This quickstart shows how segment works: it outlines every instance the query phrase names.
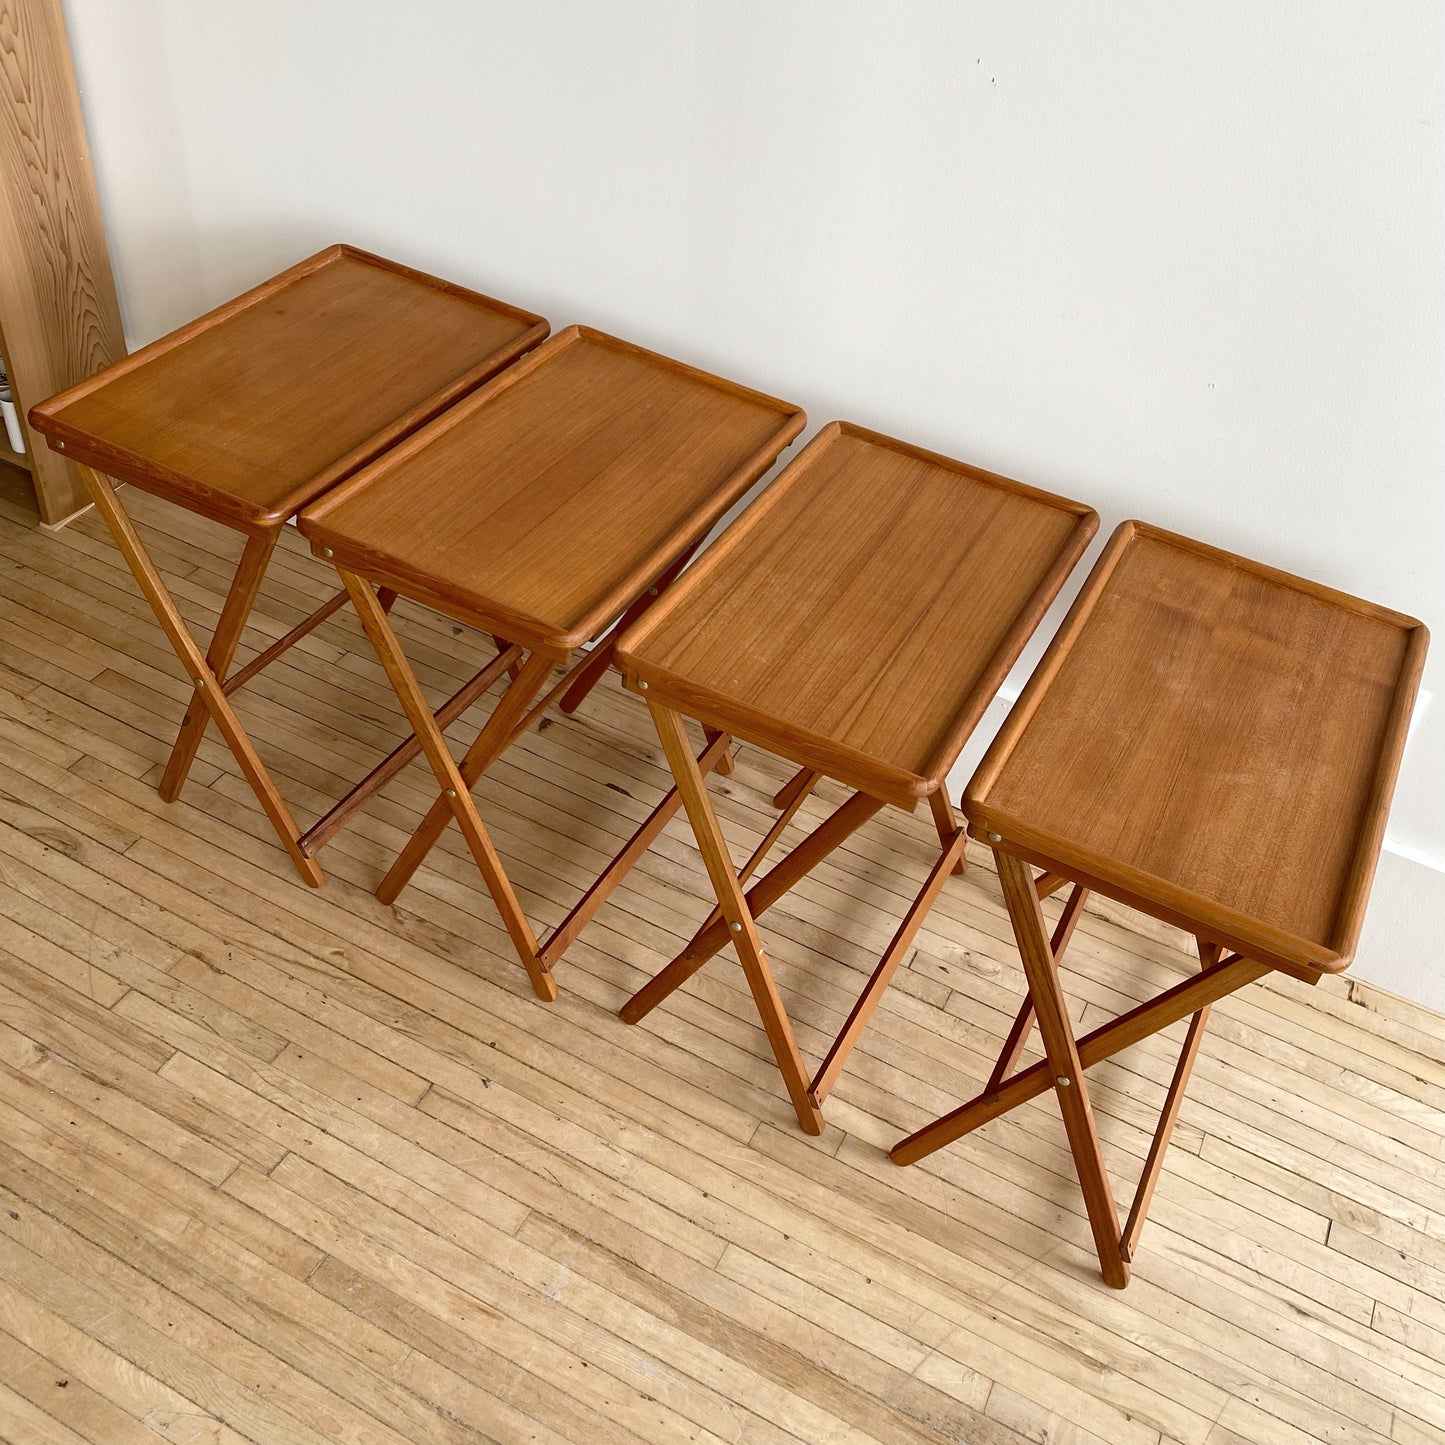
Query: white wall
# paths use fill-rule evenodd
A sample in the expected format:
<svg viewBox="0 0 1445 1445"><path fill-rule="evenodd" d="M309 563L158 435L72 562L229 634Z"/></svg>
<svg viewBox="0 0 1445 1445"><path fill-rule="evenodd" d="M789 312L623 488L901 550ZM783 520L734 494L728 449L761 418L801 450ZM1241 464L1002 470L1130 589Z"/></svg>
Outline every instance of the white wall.
<svg viewBox="0 0 1445 1445"><path fill-rule="evenodd" d="M330 240L347 239L533 306L559 324L582 318L804 402L816 425L839 414L1092 502L1106 525L1136 514L1395 606L1445 630L1445 9L1434 0L1237 0L1185 6L1114 0L1083 4L634 0L528 3L350 0L65 0L130 338L142 342ZM1445 641L1425 676L1437 704L1417 721L1389 834L1399 857L1445 865ZM1399 890L1375 901L1391 922L1387 946L1376 928L1359 966L1386 984L1445 1006L1443 909L1419 920Z"/></svg>

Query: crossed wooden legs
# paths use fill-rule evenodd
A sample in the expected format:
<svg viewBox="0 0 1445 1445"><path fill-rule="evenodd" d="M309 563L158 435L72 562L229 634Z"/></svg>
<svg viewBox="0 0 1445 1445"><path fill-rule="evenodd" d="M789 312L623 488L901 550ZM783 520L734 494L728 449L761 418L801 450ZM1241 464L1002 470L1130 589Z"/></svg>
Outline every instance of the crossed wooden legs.
<svg viewBox="0 0 1445 1445"><path fill-rule="evenodd" d="M819 1108L808 1096L808 1080L795 1039L762 950L761 941L706 790L705 782L689 747L681 719L669 709L649 702L649 707L719 901L722 928L735 939L743 970L802 1129L811 1134L821 1134L824 1123Z"/></svg>
<svg viewBox="0 0 1445 1445"><path fill-rule="evenodd" d="M636 1023L691 977L731 939L736 948L758 1011L801 1127L808 1133L822 1133L821 1106L948 876L958 868L966 841L963 829L955 827L815 1076L809 1079L757 933L754 920L885 804L859 791L852 796L745 894L743 887L817 781L817 774L801 771L773 800L784 809L742 870L736 872L707 792L701 760L693 758L679 716L659 703L648 703L677 785L664 806L677 795L685 805L719 903L683 951L625 1004L619 1013L625 1022Z"/></svg>
<svg viewBox="0 0 1445 1445"><path fill-rule="evenodd" d="M1269 967L1233 954L1222 958L1219 945L1200 940L1201 973L1080 1038L1073 1034L1057 969L1082 905L1084 890L1077 886L1050 941L1039 900L1066 882L1055 873L1035 879L1023 861L996 849L998 870L1028 984L1028 1000L1020 1011L984 1093L894 1145L890 1156L897 1165L911 1164L1052 1087L1058 1099L1104 1278L1114 1288L1124 1287L1212 1003L1270 971ZM1192 1018L1125 1227L1121 1231L1084 1077L1085 1069L1192 1013ZM1015 1071L1032 1019L1036 1019L1047 1058L1026 1069Z"/></svg>
<svg viewBox="0 0 1445 1445"><path fill-rule="evenodd" d="M456 763L382 607L365 578L338 568L343 582L442 791L433 813L441 809L455 818L538 997L550 1002L558 996L555 981L538 959L536 939L471 797L471 787L511 740L515 723L550 674L552 661L538 653L531 654L489 718L460 767Z"/></svg>
<svg viewBox="0 0 1445 1445"><path fill-rule="evenodd" d="M217 680L223 683L280 534L277 528L261 536L247 538L241 558L218 619L206 657L207 664ZM167 802L176 801L200 745L211 712L200 695L195 695L190 702L159 785L159 794Z"/></svg>
<svg viewBox="0 0 1445 1445"><path fill-rule="evenodd" d="M226 675L280 534L279 527L262 536L249 538L217 623L206 660L228 696L238 690L271 663L344 606L349 596L343 588L231 677ZM311 858L365 803L367 799L421 751L413 737L398 748L316 824L299 837L300 852ZM211 716L199 693L189 705L157 791L169 803L178 799ZM445 727L494 683L500 670L490 666L467 683L437 714ZM377 593L381 608L389 613L397 594L382 587Z"/></svg>
<svg viewBox="0 0 1445 1445"><path fill-rule="evenodd" d="M538 944L508 885L501 892L492 880L506 881L497 862L495 874L483 865L477 849L487 836L469 796L482 775L556 700L565 712L573 712L603 677L614 656L617 640L629 625L644 613L685 567L696 547L676 559L645 592L637 596L605 636L539 700L535 701L554 664L534 651L523 665L521 648L512 646L491 665L504 665L514 680L460 763L436 774L444 789L377 887L377 898L388 904L395 901L453 819L469 815L463 831L539 997L551 1001L558 995L551 969L675 813L679 797L674 789L542 945ZM441 735L456 697L438 711L430 726L421 726L413 712L421 693L385 616L358 600L364 623L429 758L450 754ZM732 772L730 738L707 728L708 745L697 763L705 771ZM358 576L340 572L354 598ZM462 785L459 790L449 774L453 769ZM431 718L424 702L418 706Z"/></svg>
<svg viewBox="0 0 1445 1445"><path fill-rule="evenodd" d="M547 967L552 967L600 909L622 879L648 850L675 814L682 801L678 788L674 786L642 824L541 947L540 954ZM731 766L730 738L725 734L711 733L702 754L695 761L703 776L714 770L725 771L724 762Z"/></svg>
<svg viewBox="0 0 1445 1445"><path fill-rule="evenodd" d="M212 716L301 876L315 887L324 879L314 857L321 847L364 806L367 800L421 752L421 743L413 734L315 824L302 833L229 702L229 697L348 602L348 592L343 589L232 675L228 672L280 534L280 526L249 535L204 658L108 478L82 465L80 474L131 570L196 689L188 707L158 789L168 803L178 798ZM483 694L505 670L520 665L521 649L509 648L490 662L437 711L437 723L445 728ZM383 613L389 612L396 594L383 587L373 599Z"/></svg>
<svg viewBox="0 0 1445 1445"><path fill-rule="evenodd" d="M230 704L222 679L279 533L248 540L238 572L230 590L211 650L216 665L202 654L108 478L85 466L78 466L79 473L162 628L195 687L203 708L215 721L283 845L304 880L313 887L322 883L321 869L300 849L300 830ZM177 790L204 731L198 723L183 729L176 751L189 754L181 764L174 756L161 786Z"/></svg>

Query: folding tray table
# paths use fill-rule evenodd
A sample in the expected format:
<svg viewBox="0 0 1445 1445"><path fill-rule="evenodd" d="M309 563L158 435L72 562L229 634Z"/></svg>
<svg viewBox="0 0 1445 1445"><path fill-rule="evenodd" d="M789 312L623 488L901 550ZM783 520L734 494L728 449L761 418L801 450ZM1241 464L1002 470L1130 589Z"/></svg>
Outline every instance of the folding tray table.
<svg viewBox="0 0 1445 1445"><path fill-rule="evenodd" d="M318 555L334 562L443 791L378 888L378 897L393 902L454 816L539 997L556 998L552 965L602 899L591 893L540 948L469 792L485 771L558 697L568 710L609 666L617 632L643 613L678 574L711 528L769 467L805 424L802 409L596 331L573 326L300 514L298 524ZM494 663L517 668L513 680L458 766L401 648L373 587L386 588L502 638L509 645ZM570 664L565 675L537 700L558 663Z"/></svg>
<svg viewBox="0 0 1445 1445"><path fill-rule="evenodd" d="M1348 965L1355 950L1428 642L1427 629L1411 618L1141 522L1118 527L1062 627L970 783L962 803L972 833L993 848L1029 991L984 1093L894 1146L893 1161L909 1165L1052 1087L1058 1099L1105 1280L1123 1288L1213 1002L1275 969L1311 983ZM1073 883L1065 918L1075 917L1090 889L1189 931L1196 939L1202 971L1080 1038L1073 1034L1058 971L1070 931L1062 922L1050 940L1039 898ZM1120 1229L1083 1071L1187 1016L1192 1017L1128 1218ZM1022 1071L1015 1067L1036 1019L1047 1057Z"/></svg>
<svg viewBox="0 0 1445 1445"><path fill-rule="evenodd" d="M965 839L942 790L948 770L1098 526L1089 508L845 423L829 424L734 526L618 646L625 685L646 698L677 784L638 834L645 841L684 803L717 896L718 908L681 953L621 1009L623 1020L637 1023L732 939L801 1127L814 1134L822 1130L821 1105L944 883L963 864ZM924 798L930 803L942 850L824 1061L810 1082L763 950L755 919L887 803L910 811ZM803 769L777 799L783 811L742 871L735 870L703 780L717 741L695 759L682 726L685 715L720 734L764 745ZM814 781L825 774L857 791L744 895L743 887L784 829ZM635 839L603 876L608 884L636 859Z"/></svg>
<svg viewBox="0 0 1445 1445"><path fill-rule="evenodd" d="M71 459L196 689L158 788L167 802L177 799L212 716L301 876L315 887L323 878L313 855L355 810L419 751L414 739L405 744L313 828L302 834L228 697L337 610L346 598L341 592L231 676L228 670L284 525L299 509L501 370L546 337L549 324L537 315L348 246L332 246L30 410L30 423ZM203 654L109 479L137 486L243 534L247 539L208 648Z"/></svg>

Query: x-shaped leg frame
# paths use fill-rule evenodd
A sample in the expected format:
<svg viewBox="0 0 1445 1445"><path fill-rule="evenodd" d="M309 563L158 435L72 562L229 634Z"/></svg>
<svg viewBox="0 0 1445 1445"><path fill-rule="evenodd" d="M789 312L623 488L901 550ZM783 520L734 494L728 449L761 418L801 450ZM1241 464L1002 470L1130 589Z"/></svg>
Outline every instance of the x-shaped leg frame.
<svg viewBox="0 0 1445 1445"><path fill-rule="evenodd" d="M109 479L84 464L76 468L156 617L197 691L161 783L162 796L174 800L200 742L206 717L213 717L262 807L301 876L312 887L324 881L319 867L300 847L301 832L227 697L241 682L233 679L228 688L224 679L247 615L279 536L279 529L249 536L208 654L203 655Z"/></svg>
<svg viewBox="0 0 1445 1445"><path fill-rule="evenodd" d="M1271 971L1269 967L1233 953L1224 957L1219 944L1199 939L1200 973L1078 1039L1074 1036L1057 970L1087 893L1075 884L1051 939L1040 900L1068 884L1060 874L1047 872L1036 879L1024 861L995 848L998 871L1028 984L1028 993L983 1093L899 1142L889 1154L895 1164L912 1164L1004 1113L1053 1088L1059 1103L1104 1278L1115 1289L1127 1286L1132 1261L1213 1003ZM1089 1067L1192 1014L1190 1023L1126 1223L1121 1231L1083 1072ZM1035 1020L1044 1046L1046 1059L1020 1071L1016 1066Z"/></svg>
<svg viewBox="0 0 1445 1445"><path fill-rule="evenodd" d="M607 634L537 701L555 663L537 650L523 660L522 648L494 639L502 651L492 665L492 678L507 670L512 680L489 719L458 765L453 759L441 732L456 714L447 715L451 702L432 715L386 615L387 609L362 577L337 568L414 730L416 750L425 752L442 791L379 885L375 893L385 904L394 902L455 817L539 998L552 1002L558 995L552 967L667 821L649 821L541 946L513 891L470 795L485 771L559 699L562 709L571 713L606 674L621 633L652 604L689 562L695 547L678 558L644 593L635 598ZM701 765L730 773L733 764L728 738L711 730Z"/></svg>
<svg viewBox="0 0 1445 1445"><path fill-rule="evenodd" d="M736 870L707 792L702 759L694 759L679 715L651 700L648 704L677 786L663 803L675 812L677 796L685 806L719 904L681 953L622 1007L620 1017L635 1024L683 984L730 941L735 945L751 992L801 1127L811 1135L823 1132L822 1105L943 886L962 859L967 835L955 826L936 861L816 1074L809 1078L757 932L756 918L886 804L858 791L744 893L744 886L817 782L817 774L801 772L774 799L784 809L741 871Z"/></svg>
<svg viewBox="0 0 1445 1445"><path fill-rule="evenodd" d="M314 854L422 750L413 733L310 829L301 831L230 703L228 698L342 607L349 595L342 590L232 675L229 669L282 530L277 526L249 533L205 655L198 646L109 478L83 465L79 472L139 586L196 689L183 720L157 791L168 803L177 800L209 724L213 717L301 877L313 887L324 881ZM519 667L521 649L503 650L438 710L436 720L443 729L452 723L492 686L502 672ZM390 611L396 594L382 587L373 598L384 614Z"/></svg>

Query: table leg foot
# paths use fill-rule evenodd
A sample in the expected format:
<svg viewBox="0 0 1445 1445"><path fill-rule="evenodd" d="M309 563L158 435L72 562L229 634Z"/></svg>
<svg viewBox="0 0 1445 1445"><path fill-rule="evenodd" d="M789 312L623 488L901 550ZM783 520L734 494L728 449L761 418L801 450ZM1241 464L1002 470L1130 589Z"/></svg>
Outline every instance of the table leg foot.
<svg viewBox="0 0 1445 1445"><path fill-rule="evenodd" d="M536 997L545 1002L555 1002L559 994L555 976L534 956L530 962L524 960Z"/></svg>
<svg viewBox="0 0 1445 1445"><path fill-rule="evenodd" d="M663 970L634 994L619 1010L619 1016L625 1023L636 1024L685 983L709 960L712 955L693 957L684 954L676 958Z"/></svg>

